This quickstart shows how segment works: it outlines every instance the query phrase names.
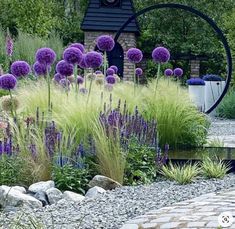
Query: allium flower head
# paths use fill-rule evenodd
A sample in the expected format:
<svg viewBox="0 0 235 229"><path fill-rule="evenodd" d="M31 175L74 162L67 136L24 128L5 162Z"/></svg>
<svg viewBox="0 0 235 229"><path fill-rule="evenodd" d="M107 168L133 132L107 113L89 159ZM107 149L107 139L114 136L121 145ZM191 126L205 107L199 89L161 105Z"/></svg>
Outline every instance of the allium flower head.
<svg viewBox="0 0 235 229"><path fill-rule="evenodd" d="M12 56L13 52L13 45L14 47L13 39L9 36L11 35L7 35L6 40L6 52L7 56Z"/></svg>
<svg viewBox="0 0 235 229"><path fill-rule="evenodd" d="M81 62L80 60L79 67L83 69L89 68L88 67L88 66L85 60L86 54L83 54L82 57Z"/></svg>
<svg viewBox="0 0 235 229"><path fill-rule="evenodd" d="M5 74L1 76L0 77L0 88L4 89L5 90L10 90L15 88L17 84L17 79L13 76L15 75L9 74Z"/></svg>
<svg viewBox="0 0 235 229"><path fill-rule="evenodd" d="M108 68L106 72L107 77L108 75L112 75L116 73L115 72L113 68Z"/></svg>
<svg viewBox="0 0 235 229"><path fill-rule="evenodd" d="M62 60L58 62L56 66L56 71L60 74L64 76L69 76L73 74L73 66L74 65L70 64L64 60Z"/></svg>
<svg viewBox="0 0 235 229"><path fill-rule="evenodd" d="M29 64L27 62L23 61L15 61L11 66L11 73L16 77L22 77L26 76L31 72L31 68Z"/></svg>
<svg viewBox="0 0 235 229"><path fill-rule="evenodd" d="M99 50L104 51L110 51L114 48L115 44L114 40L111 36L107 35L101 35L103 36L99 36L97 39L97 46Z"/></svg>
<svg viewBox="0 0 235 229"><path fill-rule="evenodd" d="M37 61L37 62L34 63L33 68L34 72L36 76L43 76L47 75L47 70L48 66L47 66L44 64L42 64ZM49 69L48 70L51 68L49 66Z"/></svg>
<svg viewBox="0 0 235 229"><path fill-rule="evenodd" d="M173 71L171 69L167 69L164 71L164 75L167 77L169 77L173 75Z"/></svg>
<svg viewBox="0 0 235 229"><path fill-rule="evenodd" d="M85 77L87 78L85 79L92 81L90 80L95 80L96 78L96 74L92 73L88 73Z"/></svg>
<svg viewBox="0 0 235 229"><path fill-rule="evenodd" d="M56 58L56 54L52 49L48 48L41 48L37 50L35 57L38 62L45 65L49 65L53 64Z"/></svg>
<svg viewBox="0 0 235 229"><path fill-rule="evenodd" d="M94 73L97 74L102 74L102 71L98 70Z"/></svg>
<svg viewBox="0 0 235 229"><path fill-rule="evenodd" d="M63 56L64 60L71 64L79 64L81 61L83 57L83 55L81 51L80 50L80 49L74 47L70 47L66 49L65 49L63 53Z"/></svg>
<svg viewBox="0 0 235 229"><path fill-rule="evenodd" d="M108 84L115 84L116 82L116 80L114 76L112 75L110 75L106 77L106 80Z"/></svg>
<svg viewBox="0 0 235 229"><path fill-rule="evenodd" d="M97 68L101 66L103 62L103 58L101 54L95 51L90 51L92 52L88 52L85 57L85 62L86 62L88 67L91 68Z"/></svg>
<svg viewBox="0 0 235 229"><path fill-rule="evenodd" d="M103 73L102 72L98 74L96 74L96 78L103 78L104 80L104 76L105 77Z"/></svg>
<svg viewBox="0 0 235 229"><path fill-rule="evenodd" d="M78 49L83 53L85 53L85 49L83 44L79 43L74 43L70 45L69 46L69 47L73 47Z"/></svg>
<svg viewBox="0 0 235 229"><path fill-rule="evenodd" d="M141 62L142 58L143 58L143 54L141 50L136 48L130 48L127 52L127 57L129 61L133 63L137 63Z"/></svg>
<svg viewBox="0 0 235 229"><path fill-rule="evenodd" d="M168 62L170 58L170 54L169 50L163 47L158 47L154 49L152 53L152 57L155 62L160 63L166 63Z"/></svg>
<svg viewBox="0 0 235 229"><path fill-rule="evenodd" d="M198 77L194 78L192 78L188 80L187 79L187 84L190 85L201 85L201 86L205 85L205 81L202 79Z"/></svg>
<svg viewBox="0 0 235 229"><path fill-rule="evenodd" d="M115 72L116 75L118 72L118 67L114 65L110 66L110 68L112 68Z"/></svg>
<svg viewBox="0 0 235 229"><path fill-rule="evenodd" d="M174 75L177 77L181 77L183 74L183 70L181 68L178 68L174 69Z"/></svg>
<svg viewBox="0 0 235 229"><path fill-rule="evenodd" d="M59 83L63 88L65 88L69 87L71 83L70 82L68 79L64 78L65 79L61 79Z"/></svg>
<svg viewBox="0 0 235 229"><path fill-rule="evenodd" d="M84 80L83 77L79 76L77 78L77 84L83 84Z"/></svg>
<svg viewBox="0 0 235 229"><path fill-rule="evenodd" d="M53 80L58 83L60 82L60 80L65 78L65 76L60 75L62 74L56 73L54 76Z"/></svg>
<svg viewBox="0 0 235 229"><path fill-rule="evenodd" d="M74 83L75 81L74 75L69 75L71 76L67 76L67 79L71 82L69 83Z"/></svg>
<svg viewBox="0 0 235 229"><path fill-rule="evenodd" d="M142 76L143 74L143 70L140 68L136 68L136 72L135 70L136 74L136 76Z"/></svg>
<svg viewBox="0 0 235 229"><path fill-rule="evenodd" d="M95 81L97 85L103 85L104 83L104 78L98 77L97 77Z"/></svg>
<svg viewBox="0 0 235 229"><path fill-rule="evenodd" d="M19 107L19 100L14 96L13 95L12 100L10 96L3 96L2 98L1 96L1 101L2 109L5 111L11 111L12 107L12 103L14 107L15 110L16 108L16 111Z"/></svg>
<svg viewBox="0 0 235 229"><path fill-rule="evenodd" d="M104 84L106 85L104 86L107 91L112 91L113 89L113 84L106 83L108 84Z"/></svg>

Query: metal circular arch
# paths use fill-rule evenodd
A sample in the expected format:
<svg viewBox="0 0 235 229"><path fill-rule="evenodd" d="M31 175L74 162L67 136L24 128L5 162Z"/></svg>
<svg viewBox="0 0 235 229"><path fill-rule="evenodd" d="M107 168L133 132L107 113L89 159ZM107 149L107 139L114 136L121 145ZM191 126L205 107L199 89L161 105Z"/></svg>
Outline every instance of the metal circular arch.
<svg viewBox="0 0 235 229"><path fill-rule="evenodd" d="M217 107L222 100L226 94L229 88L229 86L232 76L232 58L230 48L228 44L227 40L222 31L212 19L200 11L188 6L180 4L170 3L166 3L168 4L156 4L141 10L130 17L121 27L117 33L115 37L115 41L117 41L119 37L126 27L130 22L143 14L156 9L169 8L181 9L192 13L198 16L206 21L214 30L218 36L218 37L223 44L224 48L226 52L227 66L227 75L225 87L220 97L215 102L205 113L209 114L211 112Z"/></svg>

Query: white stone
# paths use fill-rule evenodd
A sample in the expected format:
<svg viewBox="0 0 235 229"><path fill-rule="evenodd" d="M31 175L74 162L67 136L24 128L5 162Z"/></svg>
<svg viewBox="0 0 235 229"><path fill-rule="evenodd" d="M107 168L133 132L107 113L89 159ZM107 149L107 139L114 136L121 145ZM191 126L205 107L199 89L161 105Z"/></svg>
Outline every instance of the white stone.
<svg viewBox="0 0 235 229"><path fill-rule="evenodd" d="M96 186L94 187L89 189L86 194L85 197L93 198L97 196L99 194L107 192L106 191L106 190L100 187Z"/></svg>
<svg viewBox="0 0 235 229"><path fill-rule="evenodd" d="M33 208L37 208L42 207L42 203L40 201L33 197L29 195L22 193L22 188L21 190L16 189L3 185L1 186L0 187L0 205L5 206L3 207L10 206L16 207L27 206Z"/></svg>
<svg viewBox="0 0 235 229"><path fill-rule="evenodd" d="M18 186L14 186L11 188L19 191L22 193L26 193L26 189L24 187Z"/></svg>
<svg viewBox="0 0 235 229"><path fill-rule="evenodd" d="M123 226L122 225L121 229L138 229L139 228L137 224L127 224Z"/></svg>
<svg viewBox="0 0 235 229"><path fill-rule="evenodd" d="M54 181L48 180L50 181L44 181L35 183L29 186L29 191L33 192L37 192L41 191L46 192L48 189L56 187L55 186Z"/></svg>
<svg viewBox="0 0 235 229"><path fill-rule="evenodd" d="M74 202L80 202L85 199L85 197L79 194L69 191L65 191L63 194L63 199Z"/></svg>
<svg viewBox="0 0 235 229"><path fill-rule="evenodd" d="M59 189L55 188L51 188L47 190L46 193L48 197L49 203L52 204L56 203L63 198L63 194L62 193Z"/></svg>

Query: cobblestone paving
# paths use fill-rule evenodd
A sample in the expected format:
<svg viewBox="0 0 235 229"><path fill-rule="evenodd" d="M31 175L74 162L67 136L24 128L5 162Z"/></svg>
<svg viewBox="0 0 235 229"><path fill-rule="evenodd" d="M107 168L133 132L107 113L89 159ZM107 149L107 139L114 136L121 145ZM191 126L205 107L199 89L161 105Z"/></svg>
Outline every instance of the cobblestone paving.
<svg viewBox="0 0 235 229"><path fill-rule="evenodd" d="M155 211L151 211L128 222L120 229L170 229L177 228L183 229L187 228L194 229L210 229L225 228L223 227L219 227L218 218L219 215L224 212L230 212L235 218L235 189L225 191L216 193L209 193L193 199L177 203L169 207L162 208ZM235 229L235 221L231 226L226 228Z"/></svg>

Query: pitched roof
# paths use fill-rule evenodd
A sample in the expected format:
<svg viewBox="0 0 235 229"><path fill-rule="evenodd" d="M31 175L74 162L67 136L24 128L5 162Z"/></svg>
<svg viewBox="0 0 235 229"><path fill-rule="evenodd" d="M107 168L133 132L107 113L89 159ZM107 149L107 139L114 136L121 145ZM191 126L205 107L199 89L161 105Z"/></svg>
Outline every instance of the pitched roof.
<svg viewBox="0 0 235 229"><path fill-rule="evenodd" d="M81 25L81 29L85 31L118 31L123 24L127 21L127 19L135 13L132 0L120 0L120 5L118 6L114 6L110 7L102 5L102 0L90 0L89 3L88 7L86 11L85 16ZM139 28L138 24L136 20L134 20L125 28L124 32L133 32L137 34L139 34Z"/></svg>

